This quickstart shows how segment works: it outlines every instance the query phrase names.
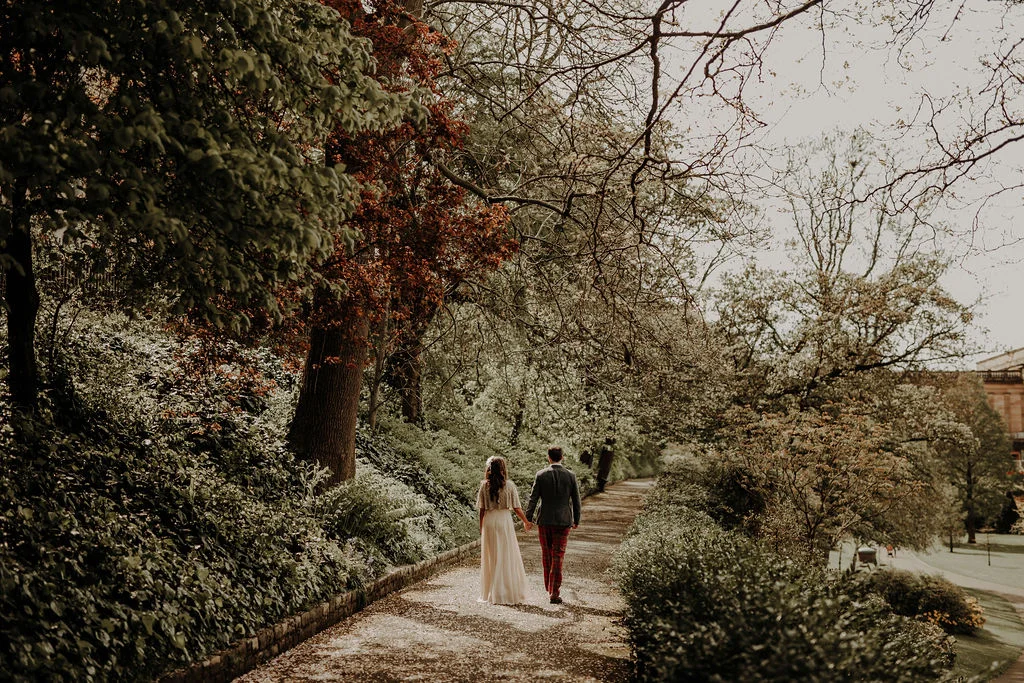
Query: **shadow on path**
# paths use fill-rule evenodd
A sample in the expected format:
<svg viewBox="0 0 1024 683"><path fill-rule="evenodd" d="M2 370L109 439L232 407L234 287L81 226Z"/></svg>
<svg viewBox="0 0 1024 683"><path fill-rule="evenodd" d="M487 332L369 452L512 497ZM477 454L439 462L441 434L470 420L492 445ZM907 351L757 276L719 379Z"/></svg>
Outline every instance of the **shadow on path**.
<svg viewBox="0 0 1024 683"><path fill-rule="evenodd" d="M528 576L529 600L523 605L495 606L478 602L479 557L369 605L365 610L308 640L236 681L251 683L274 681L441 681L626 680L631 668L624 630L617 622L623 606L609 571L612 557L654 480L634 480L618 483L584 501L582 525L570 535L563 573L563 605L549 605L543 586L540 548L535 533L518 535Z"/></svg>

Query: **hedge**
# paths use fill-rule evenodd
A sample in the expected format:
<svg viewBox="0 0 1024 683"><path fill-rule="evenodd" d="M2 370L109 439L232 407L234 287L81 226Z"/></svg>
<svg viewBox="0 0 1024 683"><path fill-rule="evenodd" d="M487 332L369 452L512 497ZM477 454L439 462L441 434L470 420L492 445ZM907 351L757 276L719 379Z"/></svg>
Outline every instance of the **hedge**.
<svg viewBox="0 0 1024 683"><path fill-rule="evenodd" d="M615 567L627 608L625 621L635 659L636 674L639 680L736 681L937 681L953 664L952 640L935 626L896 615L885 601L854 583L790 561L742 534L721 529L710 516L680 503L688 497L657 492L648 507L639 517L617 555Z"/></svg>

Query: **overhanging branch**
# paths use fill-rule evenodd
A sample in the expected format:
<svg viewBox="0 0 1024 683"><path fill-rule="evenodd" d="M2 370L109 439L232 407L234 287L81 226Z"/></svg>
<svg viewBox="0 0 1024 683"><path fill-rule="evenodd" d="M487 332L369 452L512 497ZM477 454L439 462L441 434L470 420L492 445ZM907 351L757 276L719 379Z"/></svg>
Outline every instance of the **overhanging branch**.
<svg viewBox="0 0 1024 683"><path fill-rule="evenodd" d="M443 176L455 185L472 193L489 204L499 204L513 202L518 204L539 206L555 213L564 218L569 216L568 207L560 207L548 201L533 198L514 195L504 195L482 188L471 181L458 175L433 155L429 155L428 159L438 170Z"/></svg>

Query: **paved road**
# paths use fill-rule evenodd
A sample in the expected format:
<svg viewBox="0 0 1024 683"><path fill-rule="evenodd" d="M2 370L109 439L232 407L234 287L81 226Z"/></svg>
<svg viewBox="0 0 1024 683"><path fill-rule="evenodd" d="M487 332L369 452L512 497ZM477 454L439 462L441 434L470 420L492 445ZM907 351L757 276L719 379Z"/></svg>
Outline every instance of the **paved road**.
<svg viewBox="0 0 1024 683"><path fill-rule="evenodd" d="M565 561L561 605L550 605L542 584L540 549L535 533L519 535L531 593L527 605L495 606L478 603L478 558L376 602L363 611L308 640L236 681L251 683L275 681L532 681L536 680L621 681L629 678L629 653L624 630L616 622L623 605L608 571L611 558L654 480L635 480L618 483L584 501L582 525L571 535Z"/></svg>
<svg viewBox="0 0 1024 683"><path fill-rule="evenodd" d="M923 559L909 552L900 551L897 558L890 561L892 567L925 573L941 575L953 583L964 587L993 593L1005 599L1012 604L1019 615L1024 619L1024 589L1018 586L1011 586L975 578L935 567L929 564ZM1024 652L1021 657L997 678L993 679L993 683L1024 683Z"/></svg>

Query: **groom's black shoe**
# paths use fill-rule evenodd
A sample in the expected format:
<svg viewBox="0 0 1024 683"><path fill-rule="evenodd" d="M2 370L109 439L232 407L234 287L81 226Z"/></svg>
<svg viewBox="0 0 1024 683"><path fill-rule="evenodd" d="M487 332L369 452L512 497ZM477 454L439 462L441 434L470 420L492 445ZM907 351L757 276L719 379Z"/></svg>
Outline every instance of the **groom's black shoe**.
<svg viewBox="0 0 1024 683"><path fill-rule="evenodd" d="M561 604L563 603L563 599L561 597L557 596L551 596L550 599L550 603L555 604Z"/></svg>

